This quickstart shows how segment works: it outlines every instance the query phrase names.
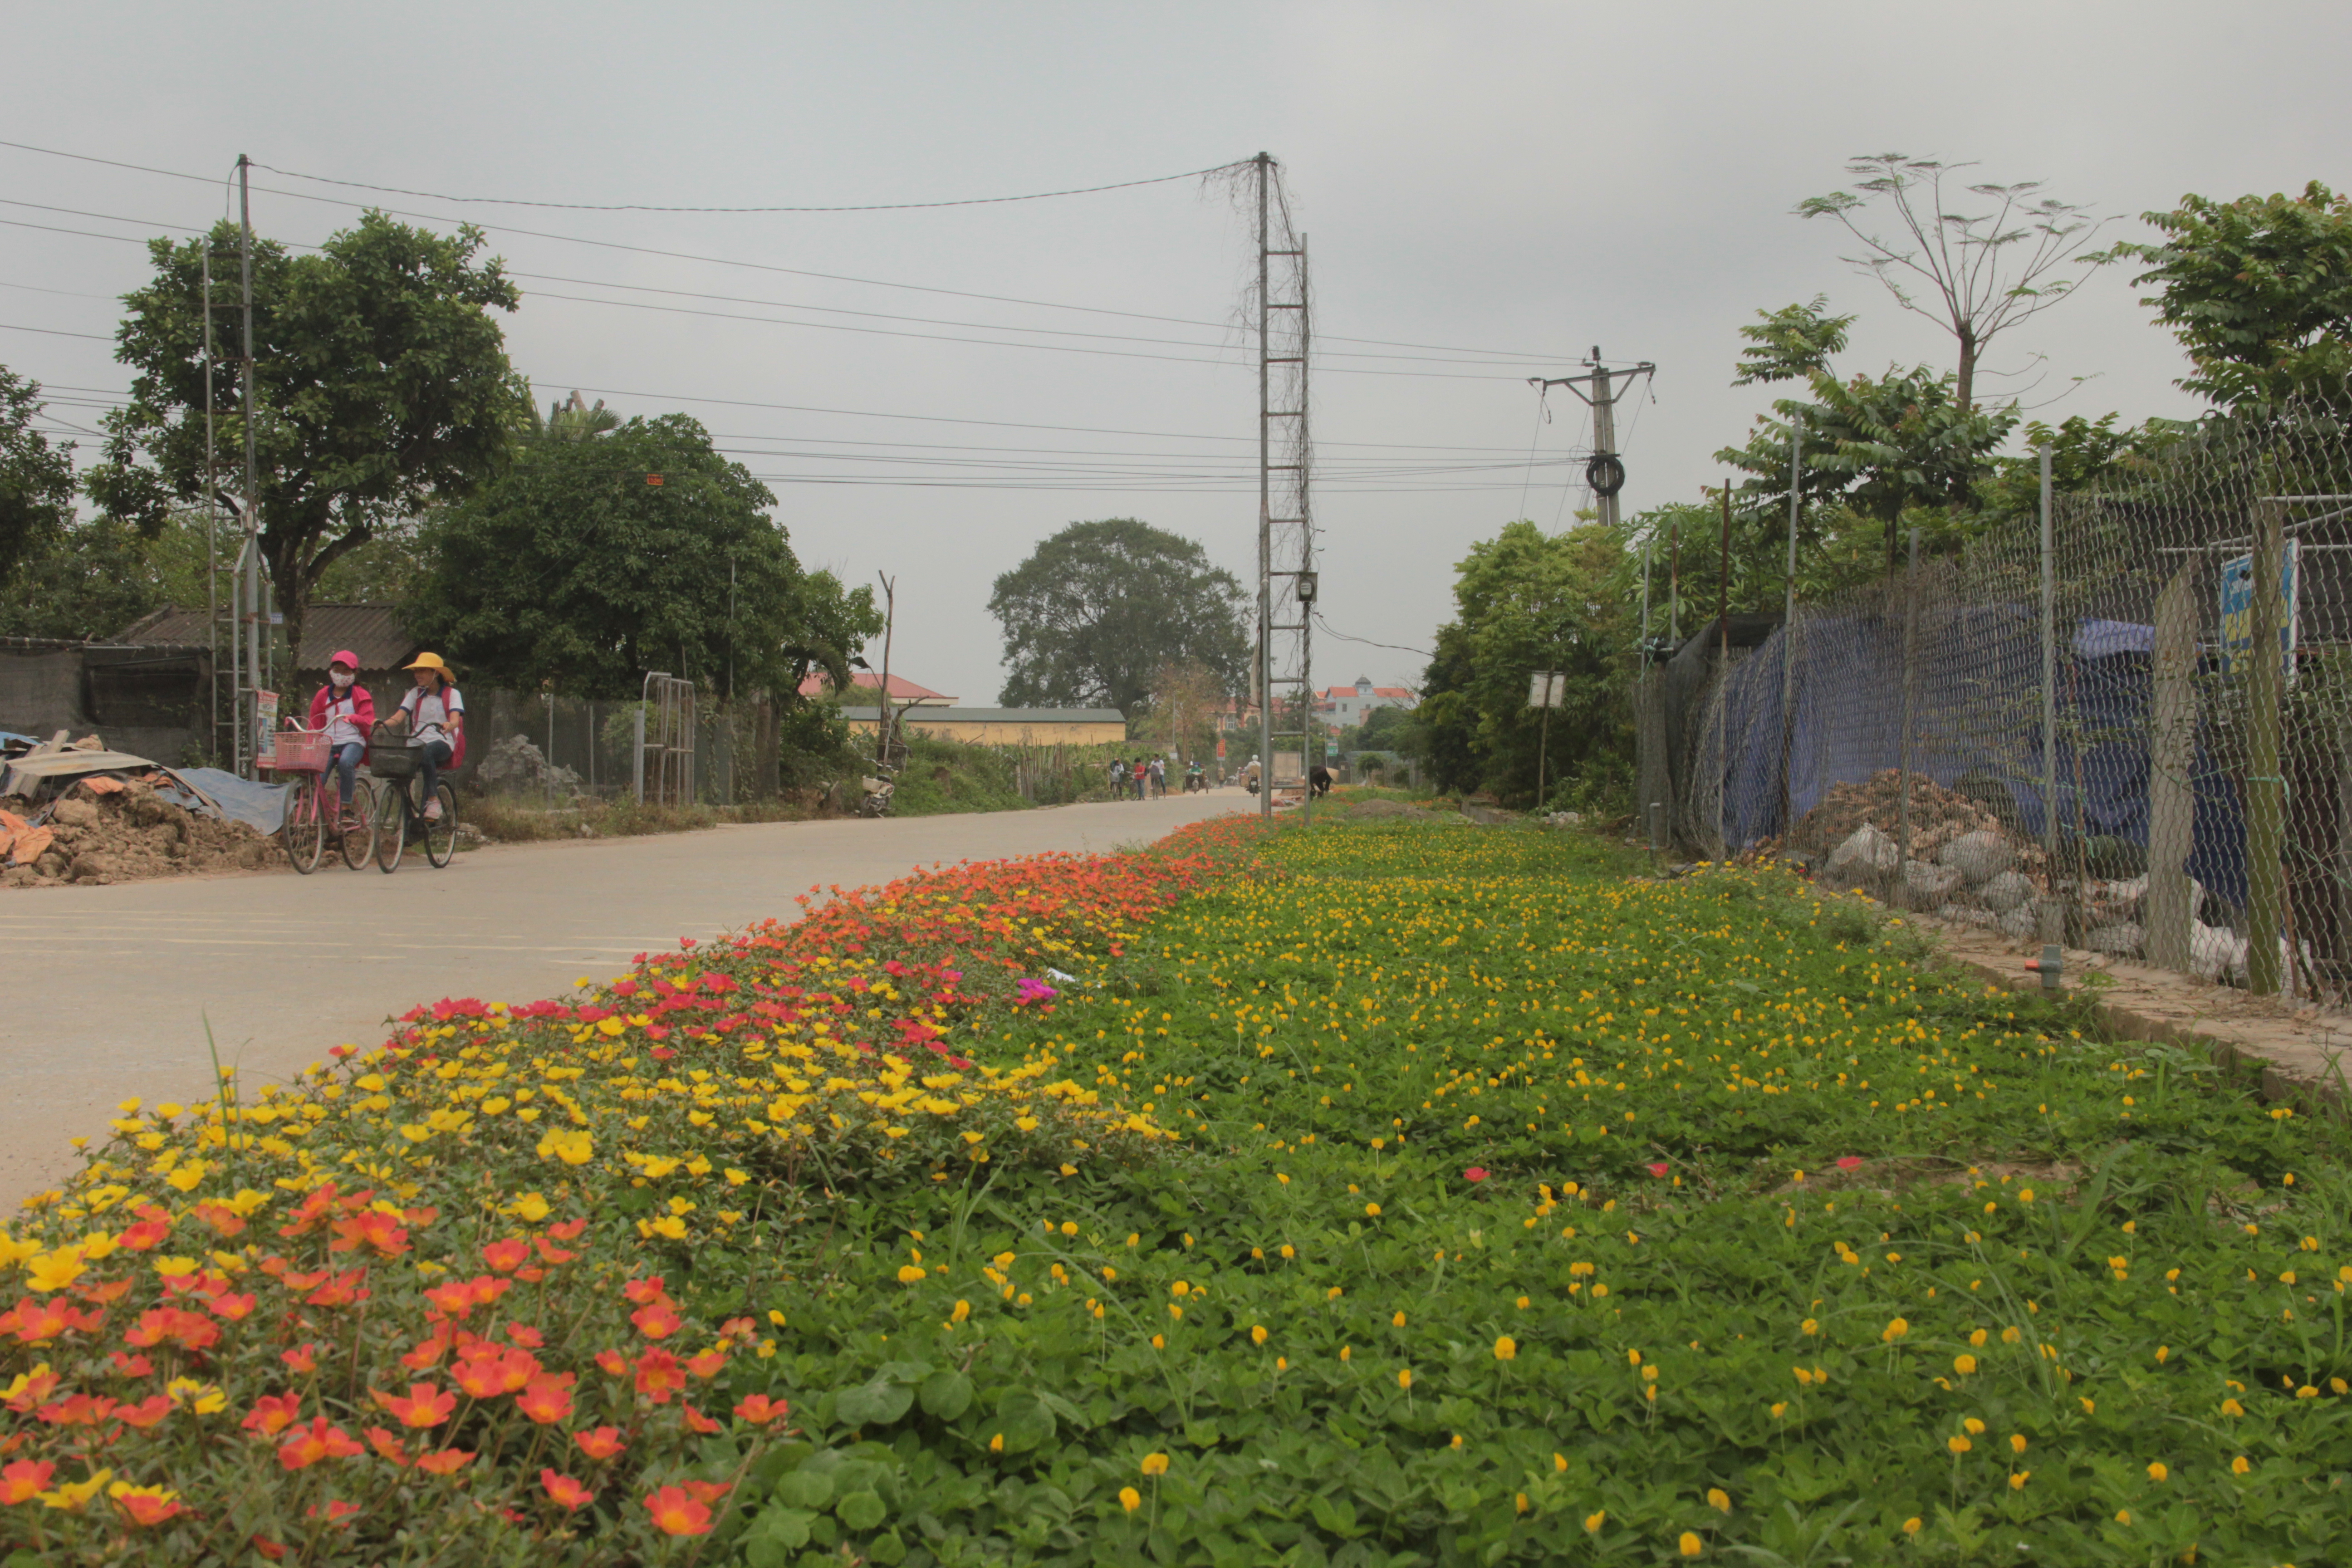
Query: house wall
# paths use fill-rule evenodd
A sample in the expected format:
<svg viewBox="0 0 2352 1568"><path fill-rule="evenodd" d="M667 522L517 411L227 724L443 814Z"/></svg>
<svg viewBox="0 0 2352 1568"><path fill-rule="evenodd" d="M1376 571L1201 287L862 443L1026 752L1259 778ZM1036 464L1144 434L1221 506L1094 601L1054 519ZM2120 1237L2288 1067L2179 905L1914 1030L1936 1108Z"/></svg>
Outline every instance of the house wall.
<svg viewBox="0 0 2352 1568"><path fill-rule="evenodd" d="M928 719L920 708L901 710L897 720L903 731L929 737L971 743L1000 745L1030 745L1126 743L1128 737L1124 721L998 722ZM851 718L848 724L854 734L873 735L879 721Z"/></svg>

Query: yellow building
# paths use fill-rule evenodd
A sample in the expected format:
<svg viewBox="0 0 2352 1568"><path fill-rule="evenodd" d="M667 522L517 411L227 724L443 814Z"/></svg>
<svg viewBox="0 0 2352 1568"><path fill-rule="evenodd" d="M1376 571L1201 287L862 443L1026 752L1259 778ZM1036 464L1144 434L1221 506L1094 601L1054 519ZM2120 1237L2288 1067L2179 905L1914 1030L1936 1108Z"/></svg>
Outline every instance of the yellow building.
<svg viewBox="0 0 2352 1568"><path fill-rule="evenodd" d="M1127 742L1128 737L1125 717L1116 709L1022 709L918 706L897 710L896 721L903 733L985 745L1089 745ZM871 736L878 729L880 710L874 707L845 707L842 710L854 733Z"/></svg>

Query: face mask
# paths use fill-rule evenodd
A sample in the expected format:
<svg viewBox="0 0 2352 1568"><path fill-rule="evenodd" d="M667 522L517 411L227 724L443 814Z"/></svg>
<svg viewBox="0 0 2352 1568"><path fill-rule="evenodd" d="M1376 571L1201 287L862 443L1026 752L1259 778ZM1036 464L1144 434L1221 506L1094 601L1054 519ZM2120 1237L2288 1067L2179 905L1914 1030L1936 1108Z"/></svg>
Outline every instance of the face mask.
<svg viewBox="0 0 2352 1568"><path fill-rule="evenodd" d="M347 689L353 685L354 675L338 669L331 671L331 682L338 690Z"/></svg>

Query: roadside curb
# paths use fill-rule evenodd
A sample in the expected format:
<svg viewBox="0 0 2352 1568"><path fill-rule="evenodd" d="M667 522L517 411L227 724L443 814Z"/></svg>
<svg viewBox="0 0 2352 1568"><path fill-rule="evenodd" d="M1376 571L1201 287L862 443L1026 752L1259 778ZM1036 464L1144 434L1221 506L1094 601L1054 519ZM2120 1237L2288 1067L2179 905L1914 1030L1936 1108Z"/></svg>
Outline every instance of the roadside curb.
<svg viewBox="0 0 2352 1568"><path fill-rule="evenodd" d="M2225 1066L2259 1069L2265 1099L2341 1107L2349 1097L2342 1059L2352 1053L2352 1016L2258 996L2190 976L2084 950L2066 949L2063 972L2070 976L2095 971L2108 977L2092 1004L2101 1023L2121 1037L2203 1048ZM2006 990L2040 991L2041 975L2026 967L2032 953L1979 930L1920 915L1899 916L1933 944L1937 956ZM2063 986L2068 994L2082 994L2079 983Z"/></svg>

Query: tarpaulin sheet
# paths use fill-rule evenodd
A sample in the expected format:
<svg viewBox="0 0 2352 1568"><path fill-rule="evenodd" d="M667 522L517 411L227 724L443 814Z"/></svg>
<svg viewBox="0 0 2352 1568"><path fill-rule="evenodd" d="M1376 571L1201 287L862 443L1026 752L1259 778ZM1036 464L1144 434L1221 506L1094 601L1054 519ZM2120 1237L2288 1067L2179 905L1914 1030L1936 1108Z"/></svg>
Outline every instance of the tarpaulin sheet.
<svg viewBox="0 0 2352 1568"><path fill-rule="evenodd" d="M205 793L228 819L247 824L265 835L276 834L282 826L289 785L279 784L265 784L243 779L235 773L213 768L175 769L176 775ZM194 810L204 810L202 804L167 782L157 786L157 795Z"/></svg>
<svg viewBox="0 0 2352 1568"><path fill-rule="evenodd" d="M1900 764L1901 704L1904 668L1901 623L1879 615L1809 617L1799 624L1793 706L1784 724L1782 705L1789 638L1781 629L1728 673L1724 753L1724 837L1736 848L1784 834L1781 769L1786 756L1789 818L1802 819L1837 783L1860 783ZM2037 610L2012 605L1967 607L1937 629L1919 659L1914 682L1913 763L1916 773L1948 789L1967 777L1972 794L1994 787L2007 794L2022 833L2038 839L2043 833L2042 679ZM2077 624L2062 650L2057 691L2056 803L2061 833L2147 844L2153 628L2135 623L2089 619ZM2194 814L2189 873L2221 899L2242 905L2245 896L2243 816L2235 782L2210 749L2208 724L2200 721L2192 778Z"/></svg>

